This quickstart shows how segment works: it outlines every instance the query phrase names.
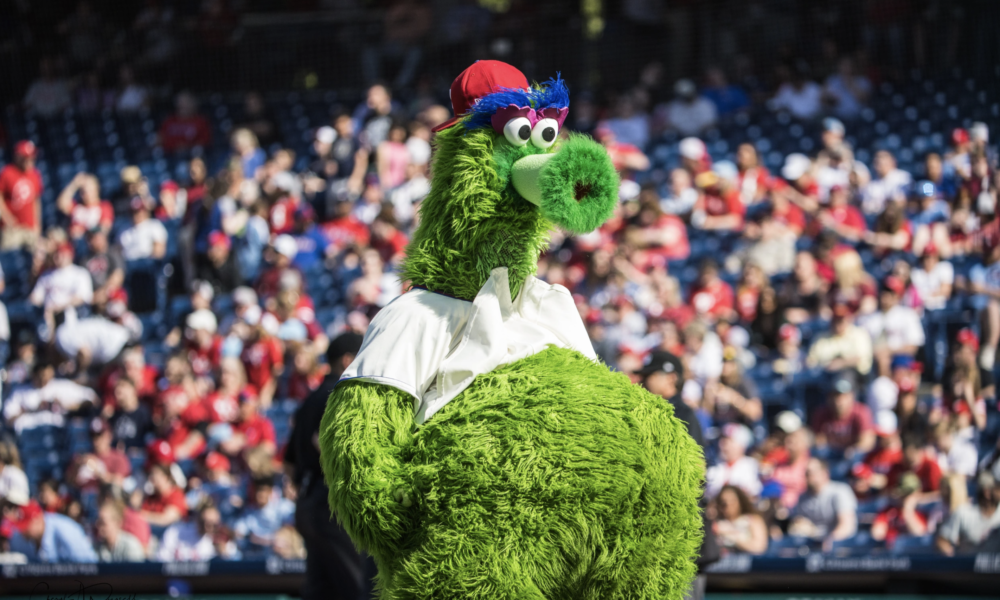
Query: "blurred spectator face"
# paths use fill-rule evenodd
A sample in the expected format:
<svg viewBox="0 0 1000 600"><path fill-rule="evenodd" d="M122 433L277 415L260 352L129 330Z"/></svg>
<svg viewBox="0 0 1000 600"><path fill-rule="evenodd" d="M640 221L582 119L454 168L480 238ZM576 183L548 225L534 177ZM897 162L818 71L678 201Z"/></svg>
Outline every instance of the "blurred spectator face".
<svg viewBox="0 0 1000 600"><path fill-rule="evenodd" d="M201 158L195 158L190 161L188 168L188 175L192 184L199 184L205 181L207 177L207 168L204 162Z"/></svg>
<svg viewBox="0 0 1000 600"><path fill-rule="evenodd" d="M256 136L247 129L241 128L234 131L232 135L231 142L232 147L235 152L240 155L245 155L255 150L258 146Z"/></svg>
<svg viewBox="0 0 1000 600"><path fill-rule="evenodd" d="M738 495L734 488L727 486L721 490L717 499L718 512L720 517L725 520L733 521L739 518L742 513L740 500Z"/></svg>
<svg viewBox="0 0 1000 600"><path fill-rule="evenodd" d="M114 395L116 403L120 410L127 413L135 411L138 407L138 398L134 384L128 379L122 378L116 384L114 390Z"/></svg>
<svg viewBox="0 0 1000 600"><path fill-rule="evenodd" d="M915 443L905 443L903 450L904 463L911 469L913 469L920 465L924 458L924 449L922 445Z"/></svg>
<svg viewBox="0 0 1000 600"><path fill-rule="evenodd" d="M929 153L925 160L925 170L927 179L933 182L936 182L940 180L943 174L943 170L941 158L937 153Z"/></svg>
<svg viewBox="0 0 1000 600"><path fill-rule="evenodd" d="M240 414L241 420L246 421L253 418L257 414L258 404L259 401L255 394L249 393L244 396L241 400L240 407Z"/></svg>
<svg viewBox="0 0 1000 600"><path fill-rule="evenodd" d="M84 180L80 190L81 199L85 205L92 206L98 204L100 201L100 190L99 183L96 177L92 176L87 176Z"/></svg>
<svg viewBox="0 0 1000 600"><path fill-rule="evenodd" d="M53 257L54 265L59 268L72 264L73 260L73 251L72 246L67 243L59 245Z"/></svg>
<svg viewBox="0 0 1000 600"><path fill-rule="evenodd" d="M21 532L23 537L33 542L37 543L42 539L45 528L44 516L42 514L38 514L27 524Z"/></svg>
<svg viewBox="0 0 1000 600"><path fill-rule="evenodd" d="M33 377L36 388L41 388L48 384L54 377L55 371L53 366L49 365L42 365L35 369Z"/></svg>
<svg viewBox="0 0 1000 600"><path fill-rule="evenodd" d="M849 196L847 188L840 186L835 186L830 189L829 198L829 202L830 206L835 208L847 205Z"/></svg>
<svg viewBox="0 0 1000 600"><path fill-rule="evenodd" d="M367 96L367 106L376 113L382 115L388 115L391 111L391 97L388 91L384 86L376 84L369 88Z"/></svg>
<svg viewBox="0 0 1000 600"><path fill-rule="evenodd" d="M719 441L719 453L721 458L726 462L731 464L745 456L746 448L732 437L728 436L722 436Z"/></svg>
<svg viewBox="0 0 1000 600"><path fill-rule="evenodd" d="M123 516L120 511L112 502L106 502L100 507L95 525L97 535L100 540L106 541L117 540L118 534L121 530L123 520Z"/></svg>
<svg viewBox="0 0 1000 600"><path fill-rule="evenodd" d="M110 428L105 425L100 432L92 436L92 440L94 452L98 456L106 454L111 450L113 436Z"/></svg>
<svg viewBox="0 0 1000 600"><path fill-rule="evenodd" d="M194 116L197 110L197 104L193 95L187 92L183 92L177 95L175 102L176 111L179 116L184 117Z"/></svg>
<svg viewBox="0 0 1000 600"><path fill-rule="evenodd" d="M270 502L273 492L273 485L262 483L258 483L255 487L254 499L255 503L258 507L264 507Z"/></svg>
<svg viewBox="0 0 1000 600"><path fill-rule="evenodd" d="M405 143L407 136L407 131L405 127L401 125L394 125L390 130L388 140L397 143Z"/></svg>
<svg viewBox="0 0 1000 600"><path fill-rule="evenodd" d="M706 71L705 80L706 87L721 88L726 86L726 78L724 73L719 67L711 67Z"/></svg>
<svg viewBox="0 0 1000 600"><path fill-rule="evenodd" d="M896 162L892 154L884 149L876 153L873 164L874 169L879 177L885 177L896 168Z"/></svg>
<svg viewBox="0 0 1000 600"><path fill-rule="evenodd" d="M684 191L692 188L693 185L690 173L686 169L678 168L671 171L671 191L676 197Z"/></svg>
<svg viewBox="0 0 1000 600"><path fill-rule="evenodd" d="M174 355L168 359L164 369L164 374L168 382L172 385L178 385L184 381L185 377L191 373L191 369L187 359L181 355Z"/></svg>
<svg viewBox="0 0 1000 600"><path fill-rule="evenodd" d="M714 263L706 262L700 269L698 282L702 286L707 286L714 283L719 279L718 268Z"/></svg>
<svg viewBox="0 0 1000 600"><path fill-rule="evenodd" d="M353 138L354 132L354 128L353 121L349 115L339 115L335 121L334 128L341 139L349 139Z"/></svg>
<svg viewBox="0 0 1000 600"><path fill-rule="evenodd" d="M88 245L92 253L97 254L102 254L108 250L108 242L107 235L103 230L95 229L88 234Z"/></svg>
<svg viewBox="0 0 1000 600"><path fill-rule="evenodd" d="M221 516L218 510L213 506L203 508L198 517L198 523L203 535L214 536L219 529L221 524Z"/></svg>
<svg viewBox="0 0 1000 600"><path fill-rule="evenodd" d="M899 296L895 291L888 289L884 289L880 294L880 298L879 298L881 310L885 312L896 306L899 301Z"/></svg>
<svg viewBox="0 0 1000 600"><path fill-rule="evenodd" d="M784 445L787 451L794 457L806 455L810 452L811 446L809 432L805 427L801 427L785 436Z"/></svg>
<svg viewBox="0 0 1000 600"><path fill-rule="evenodd" d="M650 374L645 380L644 385L649 392L660 396L667 399L671 398L677 394L677 373L666 373L661 370Z"/></svg>
<svg viewBox="0 0 1000 600"><path fill-rule="evenodd" d="M226 358L221 362L219 379L220 389L233 394L237 393L243 385L243 367L241 362L236 358Z"/></svg>
<svg viewBox="0 0 1000 600"><path fill-rule="evenodd" d="M154 489L155 493L163 497L169 494L175 486L175 484L166 467L159 465L154 465L150 473L149 479Z"/></svg>
<svg viewBox="0 0 1000 600"><path fill-rule="evenodd" d="M855 401L855 396L853 391L841 393L834 391L831 397L832 401L832 408L839 419L844 419L848 417L853 409Z"/></svg>
<svg viewBox="0 0 1000 600"><path fill-rule="evenodd" d="M814 277L816 270L816 263L815 259L811 253L806 251L801 251L797 253L793 270L795 278L799 281L810 281Z"/></svg>
<svg viewBox="0 0 1000 600"><path fill-rule="evenodd" d="M361 267L363 275L367 276L380 275L383 270L383 265L381 257L377 251L369 249L362 253L361 260Z"/></svg>
<svg viewBox="0 0 1000 600"><path fill-rule="evenodd" d="M738 168L742 171L758 166L758 157L756 149L752 144L744 143L739 146L737 151L736 160Z"/></svg>
<svg viewBox="0 0 1000 600"><path fill-rule="evenodd" d="M819 459L811 459L807 465L806 474L806 480L809 490L814 493L817 493L823 489L830 480L829 472L824 464Z"/></svg>

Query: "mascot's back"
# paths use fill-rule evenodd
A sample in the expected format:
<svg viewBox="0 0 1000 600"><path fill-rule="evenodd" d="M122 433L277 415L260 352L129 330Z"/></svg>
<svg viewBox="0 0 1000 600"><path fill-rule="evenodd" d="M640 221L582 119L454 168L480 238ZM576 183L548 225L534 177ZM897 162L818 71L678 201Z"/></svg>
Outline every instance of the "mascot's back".
<svg viewBox="0 0 1000 600"><path fill-rule="evenodd" d="M421 224L409 248L403 274L415 287L375 316L359 355L330 398L320 431L322 459L333 510L357 544L372 554L378 566L377 589L381 599L523 599L542 600L681 599L695 573L694 559L701 541L700 493L704 467L700 450L665 400L649 393L597 361L568 291L533 278L534 264L552 225L581 233L599 227L617 203L617 178L603 148L585 137L556 138L568 107L568 95L560 79L531 87L517 69L494 61L480 61L461 74L451 89L456 117L438 131L431 193L421 207Z"/></svg>

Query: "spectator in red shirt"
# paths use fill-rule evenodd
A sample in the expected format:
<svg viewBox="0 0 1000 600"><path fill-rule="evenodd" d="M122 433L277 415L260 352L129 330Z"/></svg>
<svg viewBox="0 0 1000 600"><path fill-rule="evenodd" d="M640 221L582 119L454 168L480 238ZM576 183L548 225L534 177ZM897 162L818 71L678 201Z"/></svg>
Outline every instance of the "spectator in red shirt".
<svg viewBox="0 0 1000 600"><path fill-rule="evenodd" d="M858 457L870 451L875 446L875 434L873 426L871 410L865 405L856 401L856 387L855 378L848 372L844 372L835 377L828 403L817 410L812 422L812 428L816 433L816 447L826 447L845 458Z"/></svg>
<svg viewBox="0 0 1000 600"><path fill-rule="evenodd" d="M149 479L154 491L143 500L140 514L151 526L166 527L175 523L187 516L187 507L183 491L178 486L172 476L169 468L161 464L155 464L150 467Z"/></svg>
<svg viewBox="0 0 1000 600"><path fill-rule="evenodd" d="M866 455L861 463L856 464L852 470L853 480L853 487L857 495L861 497L881 492L887 489L888 475L897 465L903 461L902 442L898 429L898 418L891 410L880 410L875 417L874 428L877 436L876 447Z"/></svg>
<svg viewBox="0 0 1000 600"><path fill-rule="evenodd" d="M406 234L399 230L399 226L393 214L392 209L384 209L371 225L371 246L378 251L383 262L387 265L397 265L402 259L409 240Z"/></svg>
<svg viewBox="0 0 1000 600"><path fill-rule="evenodd" d="M771 182L772 195L781 195L785 197L808 214L815 214L819 204L818 199L820 191L819 186L813 174L813 162L803 154L794 153L787 156L781 171L782 179L774 178Z"/></svg>
<svg viewBox="0 0 1000 600"><path fill-rule="evenodd" d="M350 247L357 248L368 247L370 236L369 227L352 214L353 205L350 201L342 200L335 203L333 210L333 218L323 224L321 228L329 243L327 250L328 255L337 256Z"/></svg>
<svg viewBox="0 0 1000 600"><path fill-rule="evenodd" d="M601 122L594 131L594 138L603 145L611 158L614 167L624 179L630 178L632 173L649 170L650 164L649 158L639 148L634 145L617 141L615 134L607 123Z"/></svg>
<svg viewBox="0 0 1000 600"><path fill-rule="evenodd" d="M899 535L924 536L928 531L928 517L916 509L921 497L920 491L921 483L918 477L912 473L905 473L901 479L899 485L891 492L892 504L877 514L871 526L871 535L873 540L885 542L891 548Z"/></svg>
<svg viewBox="0 0 1000 600"><path fill-rule="evenodd" d="M740 199L739 191L733 187L732 183L726 180L714 171L706 171L695 177L695 184L702 191L692 212L691 221L692 226L699 229L711 231L741 231L743 227L746 208Z"/></svg>
<svg viewBox="0 0 1000 600"><path fill-rule="evenodd" d="M855 243L862 239L867 228L867 224L863 215L857 208L849 204L849 190L841 185L835 185L830 189L828 204L820 210L818 217L812 228L813 236L818 235L820 228L831 230L843 239Z"/></svg>
<svg viewBox="0 0 1000 600"><path fill-rule="evenodd" d="M163 391L154 407L154 420L157 435L170 446L170 456L179 460L194 458L200 455L206 448L206 431L209 420L209 414L201 400L191 395L183 386L172 386Z"/></svg>
<svg viewBox="0 0 1000 600"><path fill-rule="evenodd" d="M263 270L256 283L255 290L262 299L269 299L276 295L281 289L281 281L288 271L294 271L298 274L298 270L292 263L298 252L298 245L294 237L287 234L283 234L276 237L271 246L265 253L265 259L269 262L269 266Z"/></svg>
<svg viewBox="0 0 1000 600"><path fill-rule="evenodd" d="M94 419L91 425L91 438L93 445L93 452L79 455L74 461L67 479L82 490L96 491L100 485L109 485L121 487L123 481L131 472L131 464L123 451L112 448L113 433L107 422L102 419Z"/></svg>
<svg viewBox="0 0 1000 600"><path fill-rule="evenodd" d="M903 206L897 202L888 202L883 211L877 218L874 231L865 231L862 237L864 241L873 247L876 256L882 257L894 251L906 251L910 249L912 238L912 226L905 217Z"/></svg>
<svg viewBox="0 0 1000 600"><path fill-rule="evenodd" d="M635 261L645 267L664 267L667 261L687 259L690 255L690 246L684 222L677 216L663 213L655 189L646 187L640 194L639 199L641 208L633 223L625 229L625 241L638 250Z"/></svg>
<svg viewBox="0 0 1000 600"><path fill-rule="evenodd" d="M186 347L191 370L196 377L205 377L210 376L211 372L219 366L221 355L222 337L217 334L217 321L215 315L208 309L200 309L189 314L186 320Z"/></svg>
<svg viewBox="0 0 1000 600"><path fill-rule="evenodd" d="M738 172L736 185L741 201L744 205L751 205L765 200L769 191L771 178L767 168L759 164L759 157L756 149L751 143L743 143L737 148L736 161Z"/></svg>
<svg viewBox="0 0 1000 600"><path fill-rule="evenodd" d="M233 435L219 446L225 452L233 457L251 449L260 448L269 455L273 456L276 451L276 437L273 424L268 418L257 411L260 405L259 398L251 393L241 396L240 413L239 419L233 429Z"/></svg>
<svg viewBox="0 0 1000 600"><path fill-rule="evenodd" d="M919 438L911 437L903 441L903 460L895 465L887 475L887 487L892 488L897 487L907 473L915 473L920 482L920 502L929 502L939 500L942 476L942 470L931 450Z"/></svg>
<svg viewBox="0 0 1000 600"><path fill-rule="evenodd" d="M218 388L206 398L205 403L210 419L214 424L223 422L230 423L236 422L239 416L239 400L241 396L247 389L245 369L241 360L235 357L227 357L222 359L219 370L218 383Z"/></svg>
<svg viewBox="0 0 1000 600"><path fill-rule="evenodd" d="M245 341L241 356L247 375L247 380L254 389L259 390L259 400L264 407L269 407L275 391L278 378L284 370L284 350L281 341L265 329L263 325L259 325L253 329L250 338Z"/></svg>
<svg viewBox="0 0 1000 600"><path fill-rule="evenodd" d="M188 92L182 92L176 96L175 102L176 112L165 119L161 126L159 136L161 145L164 151L171 154L181 151L187 151L194 147L205 147L211 143L211 128L208 120L197 112L197 103L193 95Z"/></svg>
<svg viewBox="0 0 1000 600"><path fill-rule="evenodd" d="M710 258L702 261L699 271L699 277L692 289L690 295L689 304L696 313L718 319L728 320L734 316L734 294L731 286L719 277L719 269L717 263Z"/></svg>
<svg viewBox="0 0 1000 600"><path fill-rule="evenodd" d="M69 235L76 240L87 232L96 229L101 229L106 234L110 232L114 219L113 205L108 200L102 200L100 196L100 188L97 177L80 171L61 192L57 199L57 208L70 219ZM80 202L75 202L75 196L79 191Z"/></svg>
<svg viewBox="0 0 1000 600"><path fill-rule="evenodd" d="M41 203L40 198L43 191L43 185L40 173L35 167L35 161L37 150L33 142L27 140L16 143L14 154L14 162L5 166L0 172L0 225L2 225L2 237L0 237L0 251L24 247L33 248L41 233Z"/></svg>
<svg viewBox="0 0 1000 600"><path fill-rule="evenodd" d="M812 434L796 414L789 411L777 414L775 425L785 433L782 445L769 453L761 459L760 475L763 483L774 482L782 486L779 501L785 509L795 508L801 495L807 489L806 472L810 457L810 450L812 443Z"/></svg>

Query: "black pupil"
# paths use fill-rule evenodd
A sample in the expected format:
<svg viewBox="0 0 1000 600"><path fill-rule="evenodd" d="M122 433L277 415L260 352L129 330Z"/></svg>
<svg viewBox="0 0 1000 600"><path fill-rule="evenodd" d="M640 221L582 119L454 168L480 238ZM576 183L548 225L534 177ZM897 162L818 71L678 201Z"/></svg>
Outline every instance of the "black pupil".
<svg viewBox="0 0 1000 600"><path fill-rule="evenodd" d="M555 129L551 127L546 127L542 133L542 137L546 142L550 142L554 139L555 135Z"/></svg>
<svg viewBox="0 0 1000 600"><path fill-rule="evenodd" d="M531 130L530 125L522 125L518 132L519 137L523 140L527 140L530 138Z"/></svg>

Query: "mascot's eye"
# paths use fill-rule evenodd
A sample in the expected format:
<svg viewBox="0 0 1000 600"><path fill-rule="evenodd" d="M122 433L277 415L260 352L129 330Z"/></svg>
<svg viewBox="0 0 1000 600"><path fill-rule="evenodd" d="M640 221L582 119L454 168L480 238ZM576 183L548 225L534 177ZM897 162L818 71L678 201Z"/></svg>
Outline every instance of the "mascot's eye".
<svg viewBox="0 0 1000 600"><path fill-rule="evenodd" d="M531 133L531 141L534 146L544 149L552 146L557 138L559 124L555 119L545 118L538 121L535 125Z"/></svg>
<svg viewBox="0 0 1000 600"><path fill-rule="evenodd" d="M511 144L518 147L526 145L531 137L532 130L530 121L525 117L519 117L509 120L504 127L504 135Z"/></svg>

